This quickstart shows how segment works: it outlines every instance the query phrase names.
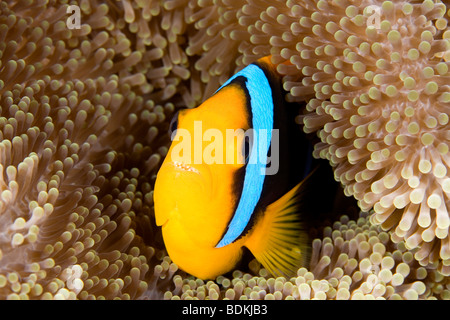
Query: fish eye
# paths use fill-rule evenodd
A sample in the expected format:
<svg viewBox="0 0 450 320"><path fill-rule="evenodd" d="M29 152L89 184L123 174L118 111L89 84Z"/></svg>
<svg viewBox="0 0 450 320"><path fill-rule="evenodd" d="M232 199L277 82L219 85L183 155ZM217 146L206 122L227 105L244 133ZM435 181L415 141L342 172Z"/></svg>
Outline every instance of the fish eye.
<svg viewBox="0 0 450 320"><path fill-rule="evenodd" d="M169 127L169 134L171 137L173 133L178 127L178 118L179 112L176 112L171 121Z"/></svg>

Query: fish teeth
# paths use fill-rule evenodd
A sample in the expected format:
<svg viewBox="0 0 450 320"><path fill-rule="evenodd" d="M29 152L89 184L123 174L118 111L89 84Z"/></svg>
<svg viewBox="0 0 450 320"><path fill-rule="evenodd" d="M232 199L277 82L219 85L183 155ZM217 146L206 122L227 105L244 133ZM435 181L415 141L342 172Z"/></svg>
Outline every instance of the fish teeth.
<svg viewBox="0 0 450 320"><path fill-rule="evenodd" d="M176 161L173 162L173 163L176 167L186 171L197 173L199 173L199 171L198 170L183 163Z"/></svg>

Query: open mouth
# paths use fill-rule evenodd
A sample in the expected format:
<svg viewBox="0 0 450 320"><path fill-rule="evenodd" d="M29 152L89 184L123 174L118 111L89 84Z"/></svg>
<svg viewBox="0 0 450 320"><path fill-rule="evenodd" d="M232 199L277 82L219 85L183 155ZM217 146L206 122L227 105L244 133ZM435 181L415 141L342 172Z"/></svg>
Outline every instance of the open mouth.
<svg viewBox="0 0 450 320"><path fill-rule="evenodd" d="M199 171L196 169L190 166L180 162L176 161L172 162L172 164L177 168L181 170L195 173L199 174Z"/></svg>

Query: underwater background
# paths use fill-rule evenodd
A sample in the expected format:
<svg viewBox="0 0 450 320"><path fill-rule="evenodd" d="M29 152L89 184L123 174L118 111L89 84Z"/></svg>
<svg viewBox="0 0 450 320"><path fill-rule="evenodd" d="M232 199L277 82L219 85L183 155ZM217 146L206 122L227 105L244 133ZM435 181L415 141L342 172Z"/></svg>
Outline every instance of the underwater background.
<svg viewBox="0 0 450 320"><path fill-rule="evenodd" d="M450 57L449 4L439 1L316 0L295 1L235 0L95 1L18 0L0 2L0 299L446 299L450 299L450 244L449 231L450 185L449 170ZM305 132L317 134L314 156L328 160L349 199L347 206L313 229L311 264L299 269L295 278L274 278L255 260L247 256L239 269L210 281L199 280L179 270L166 254L160 229L156 227L153 208L153 187L159 167L171 143L167 132L171 118L178 108L198 106L239 69L268 54L277 65L289 100L305 104L304 113L296 117Z"/></svg>

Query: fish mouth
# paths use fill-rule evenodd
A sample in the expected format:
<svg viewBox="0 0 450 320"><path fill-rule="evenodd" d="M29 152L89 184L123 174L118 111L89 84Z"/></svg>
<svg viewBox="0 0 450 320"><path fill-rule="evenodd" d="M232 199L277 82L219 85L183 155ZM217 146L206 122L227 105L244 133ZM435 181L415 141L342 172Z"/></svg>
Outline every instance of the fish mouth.
<svg viewBox="0 0 450 320"><path fill-rule="evenodd" d="M167 219L162 225L161 223L161 228L165 228L169 222L170 219L168 217Z"/></svg>
<svg viewBox="0 0 450 320"><path fill-rule="evenodd" d="M176 169L188 172L197 173L195 174L200 174L199 170L191 166L181 162L177 161L173 161L172 163L171 161L171 165L175 167Z"/></svg>

